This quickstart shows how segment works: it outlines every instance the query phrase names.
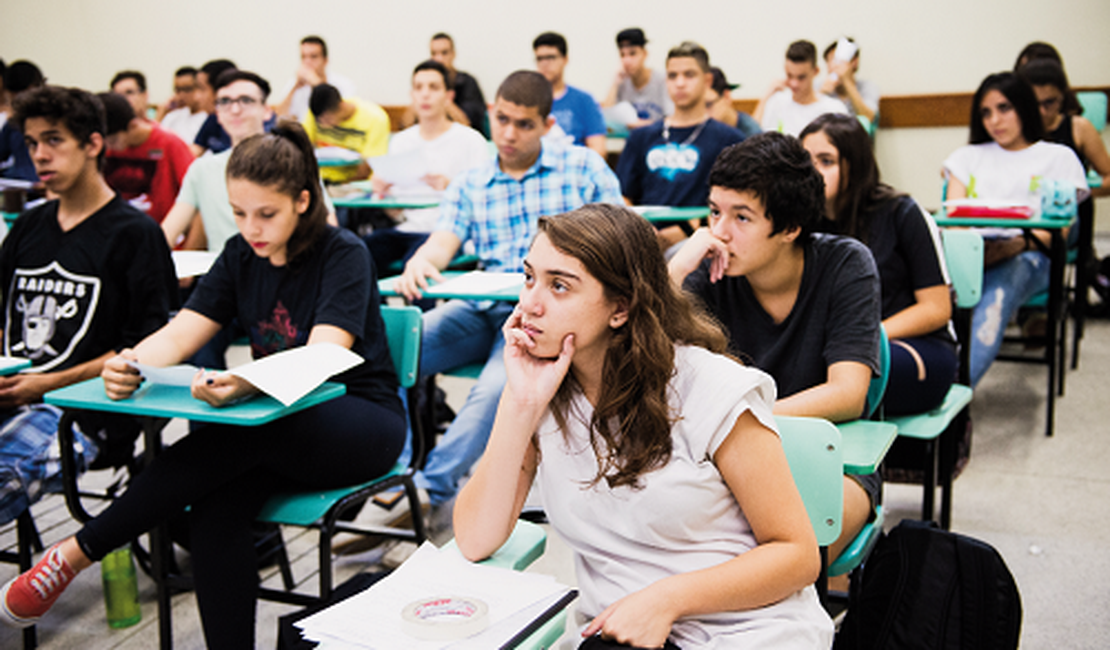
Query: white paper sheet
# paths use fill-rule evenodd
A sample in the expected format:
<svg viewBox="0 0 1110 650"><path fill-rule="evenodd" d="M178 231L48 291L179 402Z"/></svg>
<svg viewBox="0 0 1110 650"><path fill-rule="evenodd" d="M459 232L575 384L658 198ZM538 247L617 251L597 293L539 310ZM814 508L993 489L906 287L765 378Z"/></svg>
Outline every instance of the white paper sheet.
<svg viewBox="0 0 1110 650"><path fill-rule="evenodd" d="M613 106L602 109L604 118L607 123L615 123L627 126L628 125L639 120L639 116L637 110L630 102L622 101Z"/></svg>
<svg viewBox="0 0 1110 650"><path fill-rule="evenodd" d="M352 164L356 164L361 161L361 157L358 152L340 147L332 146L326 146L315 149L315 154L318 161L336 161L349 162Z"/></svg>
<svg viewBox="0 0 1110 650"><path fill-rule="evenodd" d="M468 294L480 295L498 292L515 287L523 287L524 275L520 273L507 273L476 271L472 271L450 279L433 287L436 291L440 291L463 295Z"/></svg>
<svg viewBox="0 0 1110 650"><path fill-rule="evenodd" d="M175 267L176 275L179 279L206 274L212 265L218 257L219 253L207 251L172 251L172 257Z"/></svg>
<svg viewBox="0 0 1110 650"><path fill-rule="evenodd" d="M367 159L374 174L378 179L391 184L397 189L420 188L431 189L422 179L428 172L429 166L422 148L401 153L379 156Z"/></svg>
<svg viewBox="0 0 1110 650"><path fill-rule="evenodd" d="M248 381L260 390L274 397L284 405L289 406L331 377L355 366L364 361L359 355L344 347L331 343L318 343L276 353L254 362L226 371Z"/></svg>
<svg viewBox="0 0 1110 650"><path fill-rule="evenodd" d="M156 367L127 360L126 363L133 368L137 369L146 381L155 384L189 387L199 368L186 364L164 367Z"/></svg>
<svg viewBox="0 0 1110 650"><path fill-rule="evenodd" d="M540 613L569 590L549 576L468 563L455 549L442 551L426 542L396 571L367 590L296 623L307 639L321 642L324 648L371 648L375 650L462 650L498 648L535 616L524 620L527 613ZM463 641L424 641L408 635L402 629L401 611L408 603L445 594L481 599L489 606L490 628Z"/></svg>

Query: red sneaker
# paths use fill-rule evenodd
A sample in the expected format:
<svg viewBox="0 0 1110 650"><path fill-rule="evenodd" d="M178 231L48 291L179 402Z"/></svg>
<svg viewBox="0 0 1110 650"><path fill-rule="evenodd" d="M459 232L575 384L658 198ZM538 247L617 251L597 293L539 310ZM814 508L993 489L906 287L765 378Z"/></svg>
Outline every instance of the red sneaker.
<svg viewBox="0 0 1110 650"><path fill-rule="evenodd" d="M49 609L72 580L77 575L59 551L59 545L49 549L40 561L31 569L11 580L0 589L0 621L12 627L24 628L35 624L40 617Z"/></svg>

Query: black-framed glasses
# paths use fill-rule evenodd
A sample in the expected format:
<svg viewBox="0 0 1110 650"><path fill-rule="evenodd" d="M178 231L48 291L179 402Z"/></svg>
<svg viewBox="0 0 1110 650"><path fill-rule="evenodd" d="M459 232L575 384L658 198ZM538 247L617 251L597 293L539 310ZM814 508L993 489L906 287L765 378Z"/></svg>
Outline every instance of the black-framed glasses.
<svg viewBox="0 0 1110 650"><path fill-rule="evenodd" d="M241 96L239 97L223 97L216 99L215 104L217 111L221 109L225 110L229 109L232 105L237 104L244 109L252 107L260 103L258 98L247 96Z"/></svg>
<svg viewBox="0 0 1110 650"><path fill-rule="evenodd" d="M1062 99L1061 97L1054 97L1041 100L1039 100L1038 103L1041 108L1046 110L1050 110L1057 106L1061 103Z"/></svg>

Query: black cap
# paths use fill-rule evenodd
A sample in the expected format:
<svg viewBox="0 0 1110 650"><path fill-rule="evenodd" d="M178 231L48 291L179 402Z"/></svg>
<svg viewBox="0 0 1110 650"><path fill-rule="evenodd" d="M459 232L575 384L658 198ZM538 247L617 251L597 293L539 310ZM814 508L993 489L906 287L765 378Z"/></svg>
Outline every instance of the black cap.
<svg viewBox="0 0 1110 650"><path fill-rule="evenodd" d="M710 72L712 75L712 82L711 86L713 90L719 94L723 94L724 90L730 90L738 88L741 84L729 84L725 75L719 67L711 67Z"/></svg>
<svg viewBox="0 0 1110 650"><path fill-rule="evenodd" d="M618 33L616 40L618 47L622 47L637 46L642 47L646 45L647 40L642 29L638 28L629 28Z"/></svg>

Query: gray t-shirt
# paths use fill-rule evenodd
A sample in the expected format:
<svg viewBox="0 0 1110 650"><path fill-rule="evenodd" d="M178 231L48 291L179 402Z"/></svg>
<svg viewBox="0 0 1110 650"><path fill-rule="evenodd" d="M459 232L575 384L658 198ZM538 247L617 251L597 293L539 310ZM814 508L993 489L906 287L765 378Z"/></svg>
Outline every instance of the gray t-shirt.
<svg viewBox="0 0 1110 650"><path fill-rule="evenodd" d="M841 361L854 361L868 365L875 374L880 371L879 361L881 289L877 267L868 248L853 238L815 233L805 247L805 260L802 280L794 307L785 320L776 324L756 299L746 277L726 277L716 283L709 283L708 261L686 278L683 288L701 299L710 312L724 324L730 339L730 351L775 378L780 399L826 382L828 366Z"/></svg>
<svg viewBox="0 0 1110 650"><path fill-rule="evenodd" d="M673 113L674 107L667 90L665 73L658 70L653 70L648 83L642 89L636 89L630 77L626 77L618 87L617 100L621 102L628 101L637 111L638 117L655 121Z"/></svg>

